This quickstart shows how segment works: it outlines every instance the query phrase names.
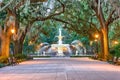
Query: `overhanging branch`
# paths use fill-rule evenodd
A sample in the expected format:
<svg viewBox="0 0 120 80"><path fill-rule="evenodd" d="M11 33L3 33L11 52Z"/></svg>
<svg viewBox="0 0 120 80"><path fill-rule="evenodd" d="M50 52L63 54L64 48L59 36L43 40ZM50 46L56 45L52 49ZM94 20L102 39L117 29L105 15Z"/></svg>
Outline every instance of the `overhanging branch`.
<svg viewBox="0 0 120 80"><path fill-rule="evenodd" d="M15 10L19 8L21 7L19 6L22 6L24 4L25 0L21 0L14 8L14 10Z"/></svg>
<svg viewBox="0 0 120 80"><path fill-rule="evenodd" d="M109 21L112 17L113 13L114 15L115 10L113 10L110 14L106 22L106 25L109 25L110 24Z"/></svg>
<svg viewBox="0 0 120 80"><path fill-rule="evenodd" d="M108 24L111 24L112 23L119 18L120 18L119 16L115 16L117 17L111 18L109 19Z"/></svg>
<svg viewBox="0 0 120 80"><path fill-rule="evenodd" d="M74 25L72 24L71 23L58 18L53 17L50 19L57 21L68 24L72 26Z"/></svg>
<svg viewBox="0 0 120 80"><path fill-rule="evenodd" d="M1 7L0 12L8 7L14 0L10 0L8 4L6 4L2 9ZM3 4L3 3L2 2L2 4Z"/></svg>
<svg viewBox="0 0 120 80"><path fill-rule="evenodd" d="M46 17L41 17L41 16L37 18L33 19L33 21L44 21L53 17L61 14L65 12L65 6L60 0L56 0L61 4L62 8L62 11L61 11L57 13L52 14Z"/></svg>

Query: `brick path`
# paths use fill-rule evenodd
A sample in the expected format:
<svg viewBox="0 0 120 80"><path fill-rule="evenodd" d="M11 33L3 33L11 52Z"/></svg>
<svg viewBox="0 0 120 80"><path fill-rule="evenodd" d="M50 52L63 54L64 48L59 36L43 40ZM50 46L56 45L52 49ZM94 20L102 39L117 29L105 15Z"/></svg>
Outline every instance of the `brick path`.
<svg viewBox="0 0 120 80"><path fill-rule="evenodd" d="M14 66L9 66L2 68L0 68L0 80L120 80L120 66L116 66L109 64L105 62L102 62L93 60L86 58L57 58L59 59L53 58L51 59L47 58L49 59L43 59L28 61L22 62L21 64Z"/></svg>

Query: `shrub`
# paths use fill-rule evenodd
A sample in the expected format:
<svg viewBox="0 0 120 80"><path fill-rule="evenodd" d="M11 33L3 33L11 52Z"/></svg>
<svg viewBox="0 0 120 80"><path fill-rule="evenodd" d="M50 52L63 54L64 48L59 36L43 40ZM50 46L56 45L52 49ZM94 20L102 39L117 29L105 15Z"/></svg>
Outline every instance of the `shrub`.
<svg viewBox="0 0 120 80"><path fill-rule="evenodd" d="M6 66L2 63L0 63L0 68Z"/></svg>
<svg viewBox="0 0 120 80"><path fill-rule="evenodd" d="M113 62L118 62L118 60L120 56L120 44L119 44L115 46L110 50L110 53L113 57ZM115 61L114 59L115 57Z"/></svg>
<svg viewBox="0 0 120 80"><path fill-rule="evenodd" d="M120 44L116 45L114 49L115 51L115 55L116 57L120 57Z"/></svg>
<svg viewBox="0 0 120 80"><path fill-rule="evenodd" d="M111 54L108 54L107 59L107 61L113 61L113 57L115 57Z"/></svg>
<svg viewBox="0 0 120 80"><path fill-rule="evenodd" d="M0 63L7 63L8 61L7 57L1 56L0 59Z"/></svg>
<svg viewBox="0 0 120 80"><path fill-rule="evenodd" d="M115 56L115 49L113 48L114 49L110 49L110 54L113 56Z"/></svg>
<svg viewBox="0 0 120 80"><path fill-rule="evenodd" d="M13 56L17 59L27 59L27 55L23 54L16 54Z"/></svg>

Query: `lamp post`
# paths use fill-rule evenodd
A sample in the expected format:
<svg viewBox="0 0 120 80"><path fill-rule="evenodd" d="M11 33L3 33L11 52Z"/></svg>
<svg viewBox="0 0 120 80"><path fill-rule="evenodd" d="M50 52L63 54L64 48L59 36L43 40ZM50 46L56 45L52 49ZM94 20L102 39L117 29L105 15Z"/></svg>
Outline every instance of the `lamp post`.
<svg viewBox="0 0 120 80"><path fill-rule="evenodd" d="M98 39L99 37L99 35L97 34L95 34L95 38Z"/></svg>
<svg viewBox="0 0 120 80"><path fill-rule="evenodd" d="M14 40L15 29L13 28L10 29L11 36ZM14 43L12 42L13 47L11 48L12 52L11 53L12 57L13 57L15 53L13 52L15 52L14 49Z"/></svg>
<svg viewBox="0 0 120 80"><path fill-rule="evenodd" d="M113 47L119 44L120 43L116 40L113 40L111 43L112 48Z"/></svg>
<svg viewBox="0 0 120 80"><path fill-rule="evenodd" d="M15 32L15 17L14 16L10 16L8 22L7 21L7 26L10 26L11 27L10 30L13 35Z"/></svg>
<svg viewBox="0 0 120 80"><path fill-rule="evenodd" d="M11 33L14 34L15 33L15 29L11 29Z"/></svg>
<svg viewBox="0 0 120 80"><path fill-rule="evenodd" d="M116 46L119 42L118 41L114 41L114 43Z"/></svg>
<svg viewBox="0 0 120 80"><path fill-rule="evenodd" d="M96 51L98 54L98 43L99 35L97 34L95 34L95 38L96 46Z"/></svg>

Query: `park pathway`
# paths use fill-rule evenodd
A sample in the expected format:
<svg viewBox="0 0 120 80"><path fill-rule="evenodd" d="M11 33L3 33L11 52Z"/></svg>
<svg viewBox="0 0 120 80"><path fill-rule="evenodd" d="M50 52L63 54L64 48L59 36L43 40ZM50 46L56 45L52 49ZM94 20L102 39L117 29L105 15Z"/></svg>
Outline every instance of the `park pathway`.
<svg viewBox="0 0 120 80"><path fill-rule="evenodd" d="M108 63L95 60L94 60L87 58L45 58L47 59L43 59L27 61L23 62L18 65L14 66L9 66L2 68L0 68L0 80L120 80L120 66L117 66L109 64Z"/></svg>

